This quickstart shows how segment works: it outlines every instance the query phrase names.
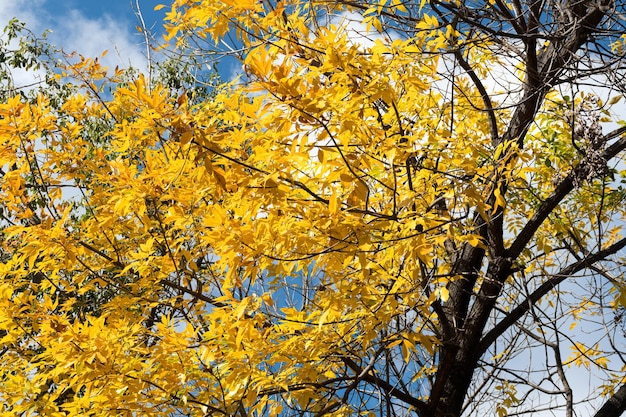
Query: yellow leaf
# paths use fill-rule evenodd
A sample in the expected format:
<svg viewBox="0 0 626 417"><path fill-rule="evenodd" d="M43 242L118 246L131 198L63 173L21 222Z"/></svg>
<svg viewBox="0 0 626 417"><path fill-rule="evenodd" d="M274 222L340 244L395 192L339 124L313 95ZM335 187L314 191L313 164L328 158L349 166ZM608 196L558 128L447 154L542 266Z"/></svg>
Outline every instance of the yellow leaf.
<svg viewBox="0 0 626 417"><path fill-rule="evenodd" d="M326 310L320 317L318 321L318 329L321 331L323 327L323 326L326 322L326 321L330 314L330 310Z"/></svg>
<svg viewBox="0 0 626 417"><path fill-rule="evenodd" d="M613 97L608 101L608 105L612 105L616 104L622 99L623 95L620 94Z"/></svg>
<svg viewBox="0 0 626 417"><path fill-rule="evenodd" d="M405 363L409 363L411 359L411 354L415 349L415 345L405 338L403 338L402 341L402 353L405 360Z"/></svg>
<svg viewBox="0 0 626 417"><path fill-rule="evenodd" d="M334 188L329 199L329 206L328 206L330 214L336 214L338 211L339 202L338 201L337 191Z"/></svg>
<svg viewBox="0 0 626 417"><path fill-rule="evenodd" d="M180 141L181 145L185 145L189 143L190 143L193 138L193 131L191 130L189 130L185 132L180 136Z"/></svg>
<svg viewBox="0 0 626 417"><path fill-rule="evenodd" d="M499 207L505 208L504 207L506 206L506 202L503 196L499 187L497 187L494 191L495 202L493 210L493 213L495 213Z"/></svg>
<svg viewBox="0 0 626 417"><path fill-rule="evenodd" d="M382 24L379 18L375 17L374 16L371 20L371 22L372 24L379 33L382 33L383 29L382 28Z"/></svg>
<svg viewBox="0 0 626 417"><path fill-rule="evenodd" d="M474 247L485 247L482 237L478 235L472 234L473 235L468 235L464 236L464 237L468 243Z"/></svg>

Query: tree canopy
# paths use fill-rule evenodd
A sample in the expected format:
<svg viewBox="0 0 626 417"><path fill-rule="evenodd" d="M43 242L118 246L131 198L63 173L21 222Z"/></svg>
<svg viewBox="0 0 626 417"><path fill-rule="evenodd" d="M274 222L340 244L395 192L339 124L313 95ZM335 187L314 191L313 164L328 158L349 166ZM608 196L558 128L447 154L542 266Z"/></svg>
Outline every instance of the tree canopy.
<svg viewBox="0 0 626 417"><path fill-rule="evenodd" d="M260 0L176 0L167 7L165 56L149 74L102 67L97 58L54 52L13 21L4 35L21 43L0 43L2 57L0 119L0 388L3 415L88 416L131 415L178 416L416 416L536 415L543 411L567 415L617 416L626 409L626 291L624 247L626 121L617 109L626 90L624 0L419 0ZM11 70L37 65L46 69L46 85L25 89L11 83ZM241 76L218 85L211 73L214 62L236 59ZM590 389L578 385L581 373L586 376Z"/></svg>

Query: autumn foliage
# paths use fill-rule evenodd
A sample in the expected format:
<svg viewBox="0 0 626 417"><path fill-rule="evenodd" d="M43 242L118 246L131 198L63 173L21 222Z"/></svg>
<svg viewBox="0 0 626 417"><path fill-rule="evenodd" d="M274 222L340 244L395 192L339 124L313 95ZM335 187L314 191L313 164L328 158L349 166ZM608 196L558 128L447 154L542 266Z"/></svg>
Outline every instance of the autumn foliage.
<svg viewBox="0 0 626 417"><path fill-rule="evenodd" d="M177 0L167 9L167 38L173 50L188 51L195 45L239 58L242 76L198 96L189 85L172 86L167 80L101 67L97 60L75 55L49 65L49 88L6 94L0 106L0 195L2 223L0 277L0 395L3 415L45 416L178 415L271 416L312 415L506 415L507 410L533 410L535 398L571 412L577 402L615 400L625 385L622 322L626 299L623 226L626 192L622 184L626 128L614 110L621 100L617 89L604 99L574 85L587 76L574 62L596 62L592 41L607 48L615 61L599 63L604 79L618 72L624 39L611 32L621 0L604 11L600 2L586 2L572 33L559 31L564 24L551 1L539 15L534 2L502 1L449 2L205 1ZM578 366L597 376L594 398L573 398L568 372ZM494 70L508 69L511 85L493 84ZM528 366L525 355L540 350L547 358Z"/></svg>

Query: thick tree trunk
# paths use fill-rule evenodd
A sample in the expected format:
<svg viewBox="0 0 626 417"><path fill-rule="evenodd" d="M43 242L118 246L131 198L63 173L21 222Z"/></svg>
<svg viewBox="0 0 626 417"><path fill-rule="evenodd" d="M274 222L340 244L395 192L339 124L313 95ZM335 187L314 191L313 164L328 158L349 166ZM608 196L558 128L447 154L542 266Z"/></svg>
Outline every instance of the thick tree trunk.
<svg viewBox="0 0 626 417"><path fill-rule="evenodd" d="M626 384L623 384L614 394L594 415L594 417L618 417L622 415L626 410Z"/></svg>
<svg viewBox="0 0 626 417"><path fill-rule="evenodd" d="M460 417L474 373L485 347L481 345L481 339L503 284L511 272L511 266L521 252L521 248L503 248L502 213L498 212L491 219L477 228L477 232L486 240L490 249L488 256L483 250L466 245L453 260L455 274L464 277L449 284L450 298L442 307L441 321L453 330L444 332L439 359L439 367L427 407L419 415L425 417ZM574 20L556 22L556 32L564 36L554 38L546 48L539 48L536 44L540 18L545 4L540 2L530 2L527 16L519 16L520 22L525 19L526 65L527 75L524 85L524 96L514 110L510 121L502 136L496 138L501 142L515 139L522 148L526 134L551 88L563 81L559 79L577 58L577 54L603 19L611 4L610 0L585 0L573 3L565 2L561 7L567 8L565 16L573 16ZM595 417L613 417L624 411L626 404L626 387L622 387L598 412ZM476 293L475 286L487 256L489 265L480 288ZM507 191L498 178L493 178L494 184L503 194ZM525 244L542 222L538 222L530 232ZM478 224L485 219L476 218Z"/></svg>
<svg viewBox="0 0 626 417"><path fill-rule="evenodd" d="M465 400L467 391L471 382L477 362L476 358L470 357L465 357L467 353L459 350L458 354L454 361L451 371L444 387L442 398L440 400L429 417L457 417L461 415L462 408Z"/></svg>
<svg viewBox="0 0 626 417"><path fill-rule="evenodd" d="M502 245L502 227L492 220L488 226L483 225L479 231L491 248L489 266L483 283L477 294L472 291L486 253L477 248L467 248L455 262L455 270L467 279L450 284L450 301L444 308L448 321L454 324L455 330L454 340L444 341L440 359L441 363L430 400L429 417L456 417L460 416L474 372L481 355L480 342L487 322L504 283L511 270L511 264L516 260L510 258L510 254ZM559 77L576 57L576 53L587 41L590 35L604 17L606 9L598 6L609 0L600 0L598 4L591 1L576 3L581 10L571 10L578 19L576 27L561 32L569 34L562 39L551 43L549 47L537 54L532 15L528 17L527 72L523 98L515 110L508 127L500 140L517 140L522 147L527 132L549 90L559 82ZM616 394L612 402L604 405L608 408L617 402L623 408L625 402ZM497 213L496 219L502 220L501 213ZM537 20L541 11L535 10ZM599 414L595 417L607 416L612 414ZM618 393L626 396L626 389ZM568 22L560 22L561 27Z"/></svg>
<svg viewBox="0 0 626 417"><path fill-rule="evenodd" d="M499 257L491 259L481 288L475 296L462 327L457 327L455 340L445 343L442 349L441 362L434 388L430 400L430 412L429 417L456 417L460 416L473 375L482 354L480 347L480 341L487 322L502 288L502 284L510 273L511 263L508 258ZM474 258L477 264L472 266L472 270L480 269L481 258Z"/></svg>

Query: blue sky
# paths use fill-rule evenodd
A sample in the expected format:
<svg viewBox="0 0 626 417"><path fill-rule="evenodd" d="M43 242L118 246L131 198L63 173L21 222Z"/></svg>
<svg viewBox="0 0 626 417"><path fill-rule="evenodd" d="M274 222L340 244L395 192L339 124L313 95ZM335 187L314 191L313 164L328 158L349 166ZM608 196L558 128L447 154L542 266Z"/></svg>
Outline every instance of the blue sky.
<svg viewBox="0 0 626 417"><path fill-rule="evenodd" d="M134 12L136 8L136 0L109 0L105 1L99 0L45 0L42 10L50 16L53 23L57 25L64 25L65 17L70 16L74 13L78 13L88 19L95 19L110 18L127 26L132 30L135 26L137 19ZM139 5L147 27L157 31L161 31L162 27L163 18L167 9L165 8L159 11L154 11L154 7L159 4L168 4L168 1L145 0L139 0Z"/></svg>
<svg viewBox="0 0 626 417"><path fill-rule="evenodd" d="M105 1L99 0L47 0L44 5L44 9L54 15L58 14L62 15L71 10L77 10L83 13L86 17L95 18L108 14L114 16L134 20L134 16L132 9L135 5L135 0L109 0ZM164 10L157 12L153 10L156 5L162 3L167 3L167 1L144 0L140 0L139 4L146 19L154 20L163 18Z"/></svg>
<svg viewBox="0 0 626 417"><path fill-rule="evenodd" d="M142 69L147 67L146 49L141 35L136 29L138 22L134 9L135 0L0 0L0 24L4 28L10 19L15 17L26 23L27 28L37 35L41 35L46 30L51 30L49 37L50 42L68 52L76 51L84 56L93 57L100 56L106 49L109 53L100 61L109 68L133 66ZM138 0L147 26L160 35L163 31L163 18L167 8L154 12L154 7L159 3L169 4L169 1L145 0ZM16 85L24 85L36 78L37 74L22 72L14 75Z"/></svg>
<svg viewBox="0 0 626 417"><path fill-rule="evenodd" d="M15 17L26 23L27 28L37 35L41 35L46 29L52 32L47 36L51 43L67 52L75 51L86 57L99 57L106 49L109 53L99 61L104 65L112 69L118 66L122 68L132 66L139 69L143 72L147 72L147 52L142 34L137 31L139 21L135 13L138 1L146 26L158 39L162 41L164 17L172 0L4 0L0 0L0 25L4 28L10 19ZM241 73L241 63L231 58L222 61L219 65L220 74L224 80L232 79ZM41 75L35 72L15 71L13 75L16 86L29 85L41 79ZM153 10L158 4L166 4L164 8L158 11Z"/></svg>

